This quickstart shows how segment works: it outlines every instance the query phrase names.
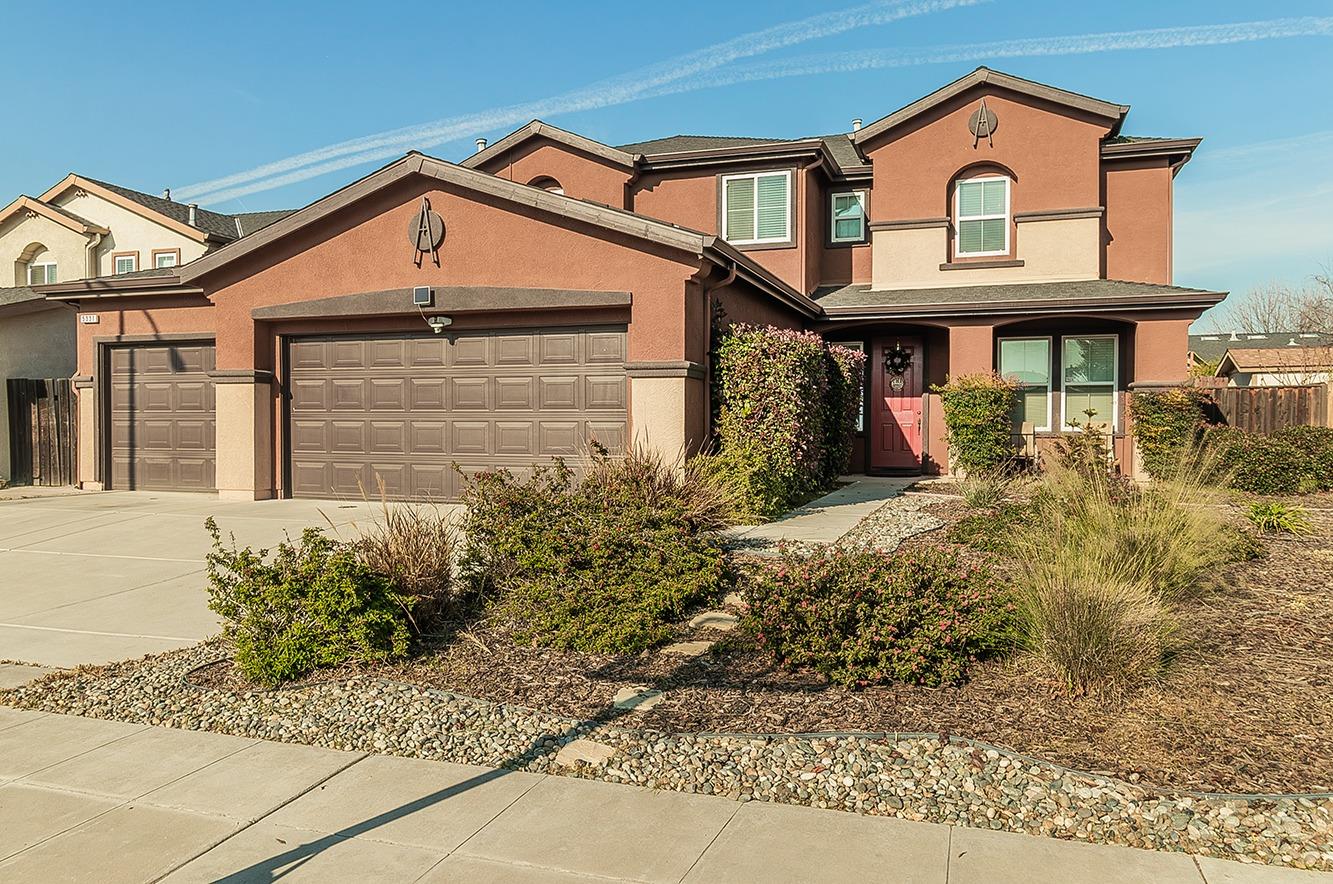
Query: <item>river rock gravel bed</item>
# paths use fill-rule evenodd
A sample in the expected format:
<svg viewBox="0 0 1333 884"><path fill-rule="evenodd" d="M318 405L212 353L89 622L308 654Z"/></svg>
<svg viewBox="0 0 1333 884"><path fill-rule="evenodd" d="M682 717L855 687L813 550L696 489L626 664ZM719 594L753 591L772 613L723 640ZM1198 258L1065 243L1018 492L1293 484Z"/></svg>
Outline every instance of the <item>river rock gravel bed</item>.
<svg viewBox="0 0 1333 884"><path fill-rule="evenodd" d="M634 712L611 709L591 719L577 719L371 678L323 682L275 692L237 692L197 687L186 679L193 669L226 656L225 647L216 641L142 660L57 674L0 696L0 705L346 749L585 777L670 790L817 807L1322 870L1333 870L1333 797L1231 798L1170 793L1067 770L990 748L932 737L896 735L816 737L676 734L634 727ZM592 740L616 750L605 762L564 767L555 760L560 748L578 739Z"/></svg>

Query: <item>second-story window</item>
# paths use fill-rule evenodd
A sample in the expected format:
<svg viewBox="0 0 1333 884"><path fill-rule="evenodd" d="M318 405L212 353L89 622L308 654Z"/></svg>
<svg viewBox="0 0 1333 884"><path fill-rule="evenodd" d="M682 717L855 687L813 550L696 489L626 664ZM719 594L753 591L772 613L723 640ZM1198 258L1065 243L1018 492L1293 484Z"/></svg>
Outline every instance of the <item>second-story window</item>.
<svg viewBox="0 0 1333 884"><path fill-rule="evenodd" d="M836 243L864 242L866 229L865 194L864 190L831 194L831 241Z"/></svg>
<svg viewBox="0 0 1333 884"><path fill-rule="evenodd" d="M174 251L164 251L154 252L154 267L158 269L177 267L179 259L179 252Z"/></svg>
<svg viewBox="0 0 1333 884"><path fill-rule="evenodd" d="M790 190L791 174L788 170L779 172L724 176L722 180L723 203L722 222L722 235L725 240L737 245L788 242L791 237L790 231L791 211Z"/></svg>
<svg viewBox="0 0 1333 884"><path fill-rule="evenodd" d="M40 261L29 264L27 274L29 286L53 284L57 281L57 264L52 261Z"/></svg>
<svg viewBox="0 0 1333 884"><path fill-rule="evenodd" d="M1009 254L1009 179L1001 177L985 177L958 181L955 191L955 225L956 229L955 256L995 256Z"/></svg>
<svg viewBox="0 0 1333 884"><path fill-rule="evenodd" d="M131 255L117 255L114 259L114 273L118 275L137 271L137 255L129 254Z"/></svg>

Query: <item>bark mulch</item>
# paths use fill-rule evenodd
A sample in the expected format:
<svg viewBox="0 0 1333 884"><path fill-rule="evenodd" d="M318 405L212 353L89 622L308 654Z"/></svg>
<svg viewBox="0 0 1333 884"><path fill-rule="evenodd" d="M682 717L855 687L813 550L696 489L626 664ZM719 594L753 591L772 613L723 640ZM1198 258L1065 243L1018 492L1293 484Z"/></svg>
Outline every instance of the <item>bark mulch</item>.
<svg viewBox="0 0 1333 884"><path fill-rule="evenodd" d="M984 663L962 687L933 689L894 685L851 691L825 684L817 675L781 671L740 629L728 633L679 629L679 640L715 639L714 650L694 660L657 651L629 659L520 647L497 625L484 623L456 633L405 663L322 671L312 681L371 675L586 718L604 710L621 687L643 686L667 692L665 702L634 717L644 726L668 731L766 733L845 731L936 733L970 737L1078 769L1169 788L1248 793L1333 792L1333 494L1305 499L1315 520L1316 534L1305 538L1266 538L1267 557L1232 566L1221 588L1194 602L1180 617L1185 646L1161 684L1117 704L1069 698L1053 678L1025 658ZM195 673L195 681L214 687L247 688L228 665ZM928 509L951 523L971 512L960 501L945 499ZM904 547L951 546L940 529L910 540Z"/></svg>

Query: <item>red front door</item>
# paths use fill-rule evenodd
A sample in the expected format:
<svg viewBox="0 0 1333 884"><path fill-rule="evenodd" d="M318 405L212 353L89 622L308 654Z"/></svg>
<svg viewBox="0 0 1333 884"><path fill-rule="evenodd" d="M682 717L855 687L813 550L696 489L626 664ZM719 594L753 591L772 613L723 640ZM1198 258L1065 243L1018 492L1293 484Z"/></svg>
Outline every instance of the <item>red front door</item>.
<svg viewBox="0 0 1333 884"><path fill-rule="evenodd" d="M869 466L873 469L917 470L921 468L922 440L923 364L924 356L921 340L914 338L889 337L876 340L873 345L869 369L871 376L871 414ZM905 352L908 365L900 371L902 358Z"/></svg>

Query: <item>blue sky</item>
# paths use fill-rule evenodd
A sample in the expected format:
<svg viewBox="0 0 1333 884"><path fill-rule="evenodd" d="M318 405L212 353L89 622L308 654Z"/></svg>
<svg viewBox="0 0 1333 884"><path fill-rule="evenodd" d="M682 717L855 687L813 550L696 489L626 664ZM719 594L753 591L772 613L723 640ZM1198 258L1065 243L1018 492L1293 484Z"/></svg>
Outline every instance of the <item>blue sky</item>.
<svg viewBox="0 0 1333 884"><path fill-rule="evenodd" d="M13 33L63 34L60 53L10 66L10 93L27 104L21 136L0 138L0 196L40 192L71 170L152 192L168 187L221 211L247 211L304 205L387 161L369 156L415 147L454 160L468 154L475 136L497 138L533 114L610 144L682 132L788 137L845 130L854 116L874 120L981 64L1132 106L1126 133L1205 137L1204 146L1176 181L1176 283L1236 291L1271 281L1298 283L1333 260L1333 156L1333 2L1130 2L1076 5L1063 0L912 0L883 4L678 0L670 17L651 16L642 7L585 3L429 4L329 3L235 3L226 6L144 2L125 7L30 4L6 16ZM288 162L275 175L248 172L325 146L444 119L452 138L436 145L419 133L320 160L339 169L310 177L310 163ZM1132 35L1054 42L1051 38L1128 33ZM1276 21L1280 23L1221 30L1214 26Z"/></svg>

